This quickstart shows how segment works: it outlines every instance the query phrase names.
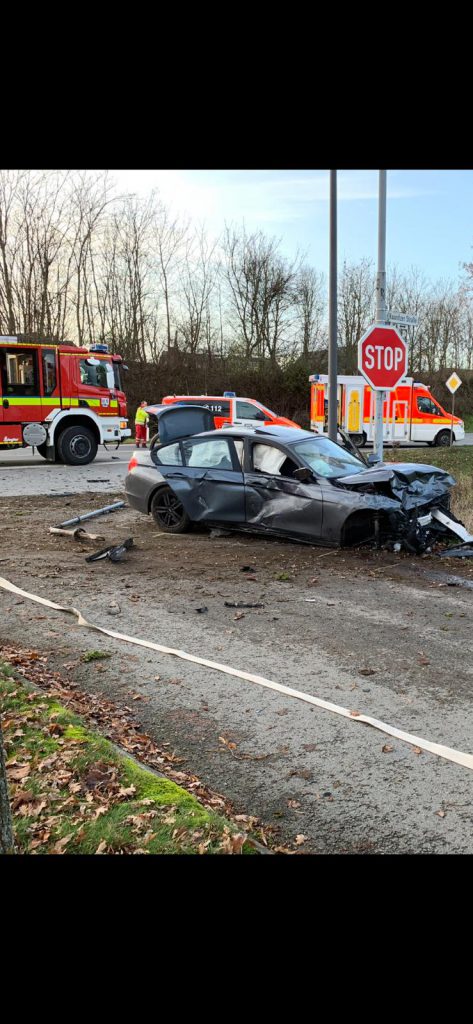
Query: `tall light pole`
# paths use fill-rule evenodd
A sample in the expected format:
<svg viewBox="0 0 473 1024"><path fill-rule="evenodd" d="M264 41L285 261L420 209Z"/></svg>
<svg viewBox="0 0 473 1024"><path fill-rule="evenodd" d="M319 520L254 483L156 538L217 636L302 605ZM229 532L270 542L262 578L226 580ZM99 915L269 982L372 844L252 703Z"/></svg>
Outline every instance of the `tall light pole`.
<svg viewBox="0 0 473 1024"><path fill-rule="evenodd" d="M376 323L385 324L387 320L386 297L386 210L387 176L386 170L379 170L379 177L378 235L378 264L376 284ZM382 462L383 456L383 406L385 395L385 391L376 391L374 430L374 453Z"/></svg>
<svg viewBox="0 0 473 1024"><path fill-rule="evenodd" d="M329 380L328 391L328 435L331 440L337 441L337 170L330 170L330 241L329 264L329 331L328 374Z"/></svg>

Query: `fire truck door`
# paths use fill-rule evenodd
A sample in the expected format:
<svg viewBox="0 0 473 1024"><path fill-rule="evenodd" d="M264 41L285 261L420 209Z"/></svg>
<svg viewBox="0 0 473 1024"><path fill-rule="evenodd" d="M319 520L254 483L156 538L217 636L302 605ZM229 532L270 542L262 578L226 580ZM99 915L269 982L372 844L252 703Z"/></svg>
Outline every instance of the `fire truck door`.
<svg viewBox="0 0 473 1024"><path fill-rule="evenodd" d="M39 383L38 360L38 350L31 348L19 348L16 344L0 350L1 410L1 431L0 442L7 443L14 440L22 441L22 422L36 420L41 418L41 403Z"/></svg>
<svg viewBox="0 0 473 1024"><path fill-rule="evenodd" d="M402 441L408 439L409 429L408 402L404 401L393 401L392 418L392 440Z"/></svg>

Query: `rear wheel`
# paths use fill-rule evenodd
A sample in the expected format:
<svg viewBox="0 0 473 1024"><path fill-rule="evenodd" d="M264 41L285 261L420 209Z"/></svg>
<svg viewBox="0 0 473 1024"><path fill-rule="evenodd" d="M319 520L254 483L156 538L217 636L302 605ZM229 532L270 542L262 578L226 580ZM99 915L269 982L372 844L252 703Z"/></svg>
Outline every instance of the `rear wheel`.
<svg viewBox="0 0 473 1024"><path fill-rule="evenodd" d="M441 430L436 436L434 442L435 446L444 447L450 446L450 431L446 430ZM452 436L452 440L454 440L454 436Z"/></svg>
<svg viewBox="0 0 473 1024"><path fill-rule="evenodd" d="M97 442L91 430L84 426L78 425L66 428L61 434L58 441L58 453L60 458L64 463L72 465L85 465L93 461L97 453Z"/></svg>
<svg viewBox="0 0 473 1024"><path fill-rule="evenodd" d="M157 492L154 496L151 503L151 512L158 526L163 532L175 534L183 533L189 529L191 522L182 504L178 498L169 487L164 487Z"/></svg>
<svg viewBox="0 0 473 1024"><path fill-rule="evenodd" d="M361 434L356 434L350 435L351 439L357 448L363 448L366 444L367 440L367 436L365 432Z"/></svg>

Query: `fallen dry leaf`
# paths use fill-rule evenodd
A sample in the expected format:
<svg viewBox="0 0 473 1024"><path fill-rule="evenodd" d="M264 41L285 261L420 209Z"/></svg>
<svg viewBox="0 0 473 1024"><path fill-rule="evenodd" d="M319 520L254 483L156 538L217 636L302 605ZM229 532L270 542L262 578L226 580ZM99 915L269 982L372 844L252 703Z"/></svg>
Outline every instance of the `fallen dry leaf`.
<svg viewBox="0 0 473 1024"><path fill-rule="evenodd" d="M364 668L366 669L360 669L358 674L364 676L370 676L377 673L375 670L368 668Z"/></svg>
<svg viewBox="0 0 473 1024"><path fill-rule="evenodd" d="M350 710L350 716L355 717L359 717L361 714L362 713L356 710L352 710L351 712Z"/></svg>
<svg viewBox="0 0 473 1024"><path fill-rule="evenodd" d="M301 802L294 799L288 799L287 804L287 806L293 809L297 809L297 808L301 807Z"/></svg>
<svg viewBox="0 0 473 1024"><path fill-rule="evenodd" d="M295 838L294 842L297 846L301 845L307 841L310 838L302 834L298 834Z"/></svg>
<svg viewBox="0 0 473 1024"><path fill-rule="evenodd" d="M97 849L95 852L95 855L99 855L103 854L107 846L106 841L102 840Z"/></svg>
<svg viewBox="0 0 473 1024"><path fill-rule="evenodd" d="M73 836L72 833L64 837L55 843L52 849L52 853L63 854L65 846L69 843Z"/></svg>
<svg viewBox="0 0 473 1024"><path fill-rule="evenodd" d="M422 754L422 751L420 747L414 746L412 749L415 754L418 755Z"/></svg>
<svg viewBox="0 0 473 1024"><path fill-rule="evenodd" d="M434 813L441 818L443 818L446 816L446 812L443 810L441 809L439 810Z"/></svg>
<svg viewBox="0 0 473 1024"><path fill-rule="evenodd" d="M386 744L382 747L382 752L388 753L393 752L394 748L392 745Z"/></svg>

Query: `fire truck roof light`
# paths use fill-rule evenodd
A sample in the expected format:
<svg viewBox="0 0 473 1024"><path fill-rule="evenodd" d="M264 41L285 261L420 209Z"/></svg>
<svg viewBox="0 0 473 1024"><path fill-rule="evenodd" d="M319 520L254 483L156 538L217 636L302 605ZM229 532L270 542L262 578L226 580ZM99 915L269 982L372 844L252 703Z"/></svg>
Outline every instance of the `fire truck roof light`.
<svg viewBox="0 0 473 1024"><path fill-rule="evenodd" d="M93 352L108 353L108 345L106 344L101 344L97 343L95 344L90 346L89 351Z"/></svg>
<svg viewBox="0 0 473 1024"><path fill-rule="evenodd" d="M231 398L236 397L236 393L233 391L224 391L223 393L223 397L226 398Z"/></svg>

